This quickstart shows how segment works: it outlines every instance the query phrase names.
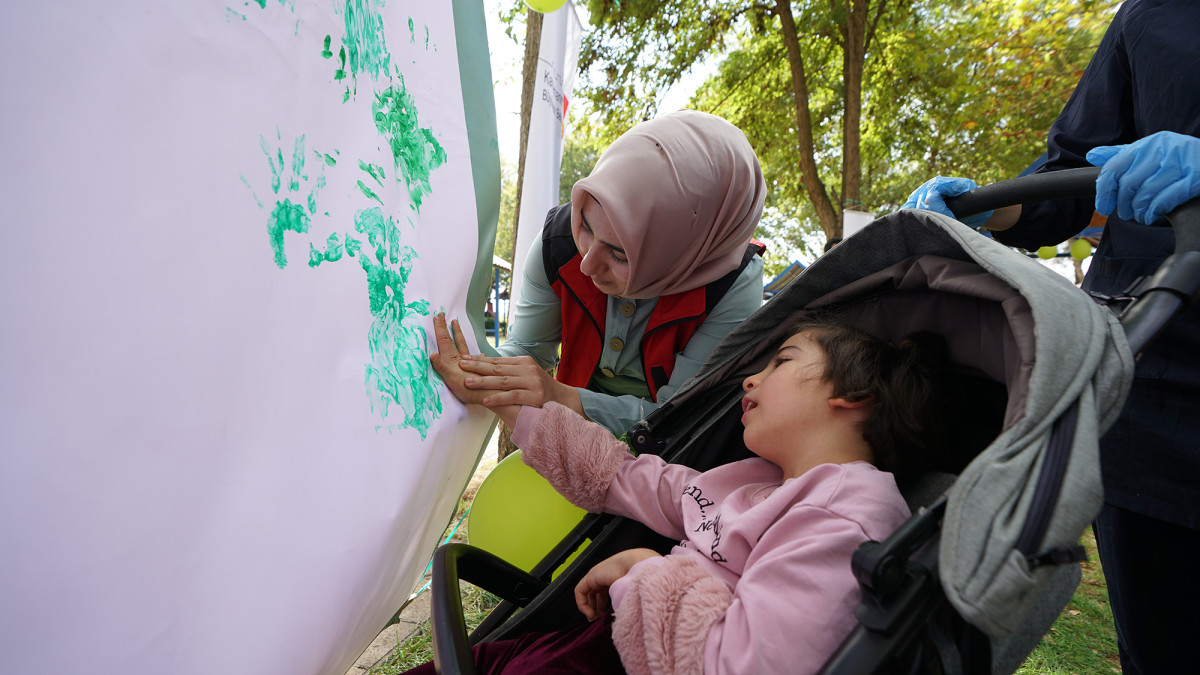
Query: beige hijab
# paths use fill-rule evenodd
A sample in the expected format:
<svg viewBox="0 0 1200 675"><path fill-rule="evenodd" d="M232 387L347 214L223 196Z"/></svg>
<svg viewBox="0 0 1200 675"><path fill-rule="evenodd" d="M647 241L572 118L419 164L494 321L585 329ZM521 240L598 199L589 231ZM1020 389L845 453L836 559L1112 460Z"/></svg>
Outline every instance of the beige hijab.
<svg viewBox="0 0 1200 675"><path fill-rule="evenodd" d="M590 175L576 183L572 190L572 229L577 235L581 210L590 194L602 206L629 260L629 278L625 297L645 299L687 291L708 284L738 267L763 210L766 189L758 159L742 131L720 117L685 109L637 125L621 136L603 153Z"/></svg>

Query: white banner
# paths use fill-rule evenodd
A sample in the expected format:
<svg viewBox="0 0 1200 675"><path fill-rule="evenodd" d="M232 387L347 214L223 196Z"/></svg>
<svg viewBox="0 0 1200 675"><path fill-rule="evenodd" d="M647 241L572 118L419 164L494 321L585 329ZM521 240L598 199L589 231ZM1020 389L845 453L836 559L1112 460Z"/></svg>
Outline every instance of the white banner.
<svg viewBox="0 0 1200 675"><path fill-rule="evenodd" d="M433 312L478 319L483 308L464 305L477 255L478 219L473 179L454 13L450 2L257 0L246 2L72 1L3 4L0 41L16 57L0 60L0 183L5 187L4 250L0 281L0 673L343 674L413 590L466 482L493 420L486 411L468 412L446 391L427 366ZM487 53L480 7L476 42Z"/></svg>
<svg viewBox="0 0 1200 675"><path fill-rule="evenodd" d="M572 2L568 0L564 6L544 16L539 51L539 60L526 150L520 213L518 219L509 305L510 319L519 299L526 254L531 244L540 235L548 210L559 204L559 179L562 157L565 119L577 67L582 28Z"/></svg>

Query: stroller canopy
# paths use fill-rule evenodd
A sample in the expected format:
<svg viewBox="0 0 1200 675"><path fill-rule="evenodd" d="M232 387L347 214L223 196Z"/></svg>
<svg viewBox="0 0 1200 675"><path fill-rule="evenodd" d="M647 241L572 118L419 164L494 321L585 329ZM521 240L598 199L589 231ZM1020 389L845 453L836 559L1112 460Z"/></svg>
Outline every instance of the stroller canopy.
<svg viewBox="0 0 1200 675"><path fill-rule="evenodd" d="M1007 393L999 435L992 435L979 447L964 447L962 464L951 469L960 475L949 492L939 552L939 572L946 596L966 620L997 639L1015 632L1054 572L1055 553L1072 547L1102 506L1097 440L1118 415L1132 379L1133 358L1116 317L1055 272L949 218L925 211L905 210L881 218L822 257L719 344L699 373L646 421L683 410L712 376L724 380L753 372L768 358L766 351L783 339L790 316L819 308L835 312L867 330L894 340L916 330L932 330L947 336L955 365L1005 386Z"/></svg>

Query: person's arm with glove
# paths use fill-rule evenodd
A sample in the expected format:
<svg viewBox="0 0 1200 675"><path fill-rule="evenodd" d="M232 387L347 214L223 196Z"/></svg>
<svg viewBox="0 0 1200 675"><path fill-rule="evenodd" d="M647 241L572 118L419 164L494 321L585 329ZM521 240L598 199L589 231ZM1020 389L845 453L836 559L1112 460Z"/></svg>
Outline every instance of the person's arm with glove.
<svg viewBox="0 0 1200 675"><path fill-rule="evenodd" d="M979 187L973 180L967 178L935 176L916 189L902 206L901 209L921 209L933 211L952 218L958 218L945 203L945 198L959 195ZM990 210L960 219L966 225L973 228L985 227L994 230L1008 229L1015 223L1020 214L1020 205L1000 209L994 212Z"/></svg>
<svg viewBox="0 0 1200 675"><path fill-rule="evenodd" d="M1176 207L1200 196L1200 138L1168 131L1161 131L1129 144L1097 147L1087 153L1086 160L1102 169L1097 180L1095 210L1104 215L1110 215L1115 210L1121 218L1147 224L1154 223ZM970 179L936 176L915 190L901 208L925 209L955 218L943 199L976 189L977 184ZM1020 217L1021 207L1017 205L968 217L961 222L972 227L985 227L991 230L1006 230Z"/></svg>
<svg viewBox="0 0 1200 675"><path fill-rule="evenodd" d="M1168 131L1161 131L1126 145L1096 147L1086 154L1087 161L1102 168L1097 183L1095 209L1102 214L1109 215L1115 210L1121 218L1145 224L1152 224L1180 205L1200 196L1200 139L1190 136Z"/></svg>

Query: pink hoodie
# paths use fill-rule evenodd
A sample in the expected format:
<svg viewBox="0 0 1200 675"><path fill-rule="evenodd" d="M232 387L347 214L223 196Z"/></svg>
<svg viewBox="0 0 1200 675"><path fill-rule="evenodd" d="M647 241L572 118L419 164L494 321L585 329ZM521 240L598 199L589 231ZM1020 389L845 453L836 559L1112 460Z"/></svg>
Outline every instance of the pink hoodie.
<svg viewBox="0 0 1200 675"><path fill-rule="evenodd" d="M614 513L638 520L663 535L682 540L667 557L641 561L609 590L616 615L612 637L628 673L811 673L819 669L856 623L852 613L861 596L850 568L851 555L861 542L884 539L911 515L891 476L866 462L821 465L794 479L783 480L780 467L760 458L748 459L701 473L648 454L635 459L610 432L558 404L548 403L544 408L522 408L512 440L523 449L523 458L571 502L587 510Z"/></svg>

